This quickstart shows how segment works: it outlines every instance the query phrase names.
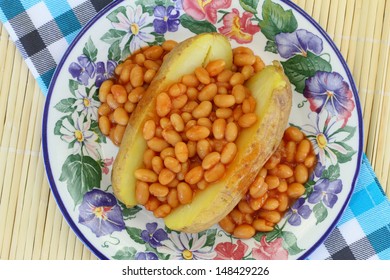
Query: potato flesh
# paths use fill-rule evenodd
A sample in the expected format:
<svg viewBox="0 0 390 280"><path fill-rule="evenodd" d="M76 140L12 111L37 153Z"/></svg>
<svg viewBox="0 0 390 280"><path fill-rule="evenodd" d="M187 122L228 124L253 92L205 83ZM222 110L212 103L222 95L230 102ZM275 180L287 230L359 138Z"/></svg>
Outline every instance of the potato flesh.
<svg viewBox="0 0 390 280"><path fill-rule="evenodd" d="M135 170L141 167L143 162L143 154L147 146L142 134L142 130L144 122L153 117L155 110L155 98L159 93L167 90L171 84L177 82L186 74L193 73L197 67L204 66L210 61L221 59L225 60L227 68L231 68L232 62L232 51L230 43L225 36L215 33L204 33L191 38L184 41L177 46L168 54L159 71L136 108L130 119L127 127L117 156L113 165L112 180L112 185L115 197L128 207L132 207L137 204L135 193L136 180L134 176Z"/></svg>
<svg viewBox="0 0 390 280"><path fill-rule="evenodd" d="M291 91L283 73L280 69L274 66L267 66L265 69L258 73L248 81L246 85L252 92L253 97L257 100L256 113L259 118L256 124L249 128L243 130L240 134L237 140L238 153L234 161L229 167L224 177L219 181L210 185L204 190L197 192L191 204L186 205L182 205L172 211L164 220L167 227L174 230L189 232L198 232L206 229L217 223L231 211L240 200L262 166L278 145L282 137L284 129L287 125L288 117L291 107Z"/></svg>

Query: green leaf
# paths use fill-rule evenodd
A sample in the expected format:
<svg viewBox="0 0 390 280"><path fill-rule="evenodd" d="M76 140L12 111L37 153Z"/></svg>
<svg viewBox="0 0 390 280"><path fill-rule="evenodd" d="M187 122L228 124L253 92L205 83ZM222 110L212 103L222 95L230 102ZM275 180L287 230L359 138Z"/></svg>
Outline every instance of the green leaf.
<svg viewBox="0 0 390 280"><path fill-rule="evenodd" d="M58 103L54 106L57 110L63 113L67 113L72 112L74 111L76 107L75 108L74 104L76 101L76 99L74 98L66 98L68 99L63 99Z"/></svg>
<svg viewBox="0 0 390 280"><path fill-rule="evenodd" d="M349 134L343 139L339 141L344 142L345 142L351 139L354 135L357 129L357 127L347 126L344 127L339 129L330 135L329 134L329 138L330 138L335 135L341 132L345 132Z"/></svg>
<svg viewBox="0 0 390 280"><path fill-rule="evenodd" d="M328 212L326 208L322 202L320 202L313 207L313 211L317 221L316 224L318 224L325 220L328 215Z"/></svg>
<svg viewBox="0 0 390 280"><path fill-rule="evenodd" d="M331 181L333 181L339 178L340 176L340 168L338 164L334 165L330 165L328 169L324 170L321 177L329 179Z"/></svg>
<svg viewBox="0 0 390 280"><path fill-rule="evenodd" d="M314 190L315 181L311 180L309 180L305 185L305 196L307 197L311 195L311 194Z"/></svg>
<svg viewBox="0 0 390 280"><path fill-rule="evenodd" d="M316 55L311 52L307 52L307 56L297 55L292 57L286 61L281 63L287 76L292 84L294 84L296 88L294 89L298 92L303 93L305 87L305 83L308 78L314 76L317 71L331 72L332 68L330 64L325 60L319 56Z"/></svg>
<svg viewBox="0 0 390 280"><path fill-rule="evenodd" d="M205 231L207 235L207 237L205 245L202 247L205 247L210 246L210 247L214 246L216 237L217 229L210 229L206 231Z"/></svg>
<svg viewBox="0 0 390 280"><path fill-rule="evenodd" d="M73 96L76 96L75 91L78 90L79 84L77 81L73 80L69 80L68 86Z"/></svg>
<svg viewBox="0 0 390 280"><path fill-rule="evenodd" d="M167 254L168 255L160 253L159 253L157 249L153 247L148 243L145 243L145 252L152 252L156 254L160 260L165 260L169 259L169 255Z"/></svg>
<svg viewBox="0 0 390 280"><path fill-rule="evenodd" d="M149 43L150 46L155 45L160 45L165 42L165 38L163 34L160 34L155 32L151 32L151 34L155 37L155 41L151 43Z"/></svg>
<svg viewBox="0 0 390 280"><path fill-rule="evenodd" d="M266 38L272 41L275 41L275 35L282 33L290 33L296 30L298 26L296 18L291 10L285 11L281 5L273 3L271 0L265 0L262 9L262 14L263 20L261 20L259 24L262 32Z"/></svg>
<svg viewBox="0 0 390 280"><path fill-rule="evenodd" d="M63 117L56 122L54 129L54 134L57 135L61 136L63 135L60 131L62 126L62 122L67 118L71 120L71 117L69 116L65 116Z"/></svg>
<svg viewBox="0 0 390 280"><path fill-rule="evenodd" d="M88 57L90 61L95 62L96 60L98 51L93 42L91 38L89 38L83 49L83 54Z"/></svg>
<svg viewBox="0 0 390 280"><path fill-rule="evenodd" d="M277 47L275 42L273 41L267 41L265 48L265 51L268 51L274 53L278 53Z"/></svg>
<svg viewBox="0 0 390 280"><path fill-rule="evenodd" d="M349 161L351 161L352 157L357 151L353 150L349 145L345 144L345 142L336 142L334 143L338 144L344 148L344 149L348 152L344 154L336 150L329 147L336 156L338 160L338 163L345 163Z"/></svg>
<svg viewBox="0 0 390 280"><path fill-rule="evenodd" d="M217 32L217 30L215 26L209 22L207 21L198 21L194 19L190 16L186 14L185 14L180 17L180 21L182 25L182 26L188 29L192 32L196 34L198 34L210 32Z"/></svg>
<svg viewBox="0 0 390 280"><path fill-rule="evenodd" d="M297 239L294 233L286 231L284 231L281 234L282 239L283 237L283 245L282 245L289 253L289 255L295 255L305 250L300 248L299 247L297 244Z"/></svg>
<svg viewBox="0 0 390 280"><path fill-rule="evenodd" d="M109 31L104 34L101 38L101 40L109 44L111 44L117 41L121 41L124 36L126 35L126 31L113 29L110 29Z"/></svg>
<svg viewBox="0 0 390 280"><path fill-rule="evenodd" d="M91 125L90 130L96 133L98 137L97 143L107 143L106 138L106 137L100 130L99 126L98 121L94 120L91 120Z"/></svg>
<svg viewBox="0 0 390 280"><path fill-rule="evenodd" d="M108 59L111 60L116 61L118 62L121 58L121 51L119 46L120 42L121 41L117 41L113 43L112 43L108 51Z"/></svg>
<svg viewBox="0 0 390 280"><path fill-rule="evenodd" d="M257 13L257 9L259 2L259 0L240 0L239 2L243 9L251 13L255 14Z"/></svg>
<svg viewBox="0 0 390 280"><path fill-rule="evenodd" d="M132 239L137 243L141 244L145 244L146 242L141 238L141 234L142 230L137 228L130 227L126 227L126 230L130 237Z"/></svg>
<svg viewBox="0 0 390 280"><path fill-rule="evenodd" d="M101 167L98 162L89 156L77 154L68 156L63 165L61 175L59 179L62 182L67 182L67 188L75 204L76 205L80 204L82 200L85 193L91 190L95 187L99 187L102 176L102 171Z"/></svg>
<svg viewBox="0 0 390 280"><path fill-rule="evenodd" d="M134 36L132 35L128 41L126 43L123 50L122 49L121 58L125 58L124 59L130 56L131 53L130 48L130 44L133 39Z"/></svg>
<svg viewBox="0 0 390 280"><path fill-rule="evenodd" d="M135 206L131 208L122 208L122 214L124 219L126 220L135 218L135 216L138 212L142 210L142 208L138 206Z"/></svg>
<svg viewBox="0 0 390 280"><path fill-rule="evenodd" d="M275 229L271 231L266 233L266 240L267 242L271 242L279 237L281 237L282 231L279 229L281 228L275 227Z"/></svg>
<svg viewBox="0 0 390 280"><path fill-rule="evenodd" d="M120 260L133 260L137 252L135 248L131 247L125 247L121 250L118 250L114 256L112 256L113 259Z"/></svg>
<svg viewBox="0 0 390 280"><path fill-rule="evenodd" d="M107 14L107 19L111 21L111 22L115 22L118 23L119 21L117 17L117 16L119 13L123 13L125 16L126 12L126 8L123 6L122 6L118 8L112 12L108 15Z"/></svg>

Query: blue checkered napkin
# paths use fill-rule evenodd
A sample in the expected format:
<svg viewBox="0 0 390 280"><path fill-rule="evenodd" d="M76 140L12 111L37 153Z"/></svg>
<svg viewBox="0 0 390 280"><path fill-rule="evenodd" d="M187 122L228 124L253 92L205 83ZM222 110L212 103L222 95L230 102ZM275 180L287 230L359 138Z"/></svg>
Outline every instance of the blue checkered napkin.
<svg viewBox="0 0 390 280"><path fill-rule="evenodd" d="M80 30L82 26L100 10L112 0L0 0L0 19L4 24L13 40L16 44L43 91L46 94L50 80L57 65L70 43ZM309 259L385 259L390 260L390 205L379 184L366 157L364 157L362 166L356 188L346 211L335 229L321 246L309 256Z"/></svg>
<svg viewBox="0 0 390 280"><path fill-rule="evenodd" d="M56 67L68 46L81 29L95 14L113 0L0 0L0 18L22 55L32 73L37 80L42 91L46 94L52 76Z"/></svg>
<svg viewBox="0 0 390 280"><path fill-rule="evenodd" d="M383 191L367 159L364 155L361 168L356 186L350 202L337 226L326 240L309 258L312 259L379 259L390 260L390 204Z"/></svg>

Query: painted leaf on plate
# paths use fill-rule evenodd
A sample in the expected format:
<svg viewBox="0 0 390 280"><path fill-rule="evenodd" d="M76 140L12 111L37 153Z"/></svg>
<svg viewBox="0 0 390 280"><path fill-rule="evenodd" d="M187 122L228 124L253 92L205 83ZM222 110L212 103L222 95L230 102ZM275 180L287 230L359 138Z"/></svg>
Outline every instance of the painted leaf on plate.
<svg viewBox="0 0 390 280"><path fill-rule="evenodd" d="M98 51L96 47L91 38L89 38L83 49L83 54L88 57L90 61L95 62L96 60Z"/></svg>
<svg viewBox="0 0 390 280"><path fill-rule="evenodd" d="M257 13L257 9L259 2L259 0L240 0L240 4L244 10L245 10L251 13L255 14Z"/></svg>
<svg viewBox="0 0 390 280"><path fill-rule="evenodd" d="M283 247L288 250L288 251L290 255L294 255L298 254L303 251L305 250L300 248L299 247L297 244L297 239L295 235L291 232L286 231L282 231L281 236L283 239Z"/></svg>
<svg viewBox="0 0 390 280"><path fill-rule="evenodd" d="M137 252L133 247L125 247L121 250L118 250L114 256L112 256L113 259L120 260L133 260Z"/></svg>
<svg viewBox="0 0 390 280"><path fill-rule="evenodd" d="M189 16L185 14L180 17L180 19L182 26L188 29L192 32L196 34L198 34L210 32L217 32L217 30L215 26L209 22L207 21L198 21Z"/></svg>
<svg viewBox="0 0 390 280"><path fill-rule="evenodd" d="M313 211L316 219L316 224L318 224L324 221L328 215L328 213L327 209L322 202L320 202L313 207Z"/></svg>

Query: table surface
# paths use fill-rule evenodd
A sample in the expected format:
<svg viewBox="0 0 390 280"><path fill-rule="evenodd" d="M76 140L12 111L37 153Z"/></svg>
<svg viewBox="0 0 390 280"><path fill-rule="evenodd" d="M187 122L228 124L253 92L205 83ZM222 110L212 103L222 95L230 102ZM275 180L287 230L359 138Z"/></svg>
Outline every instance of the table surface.
<svg viewBox="0 0 390 280"><path fill-rule="evenodd" d="M41 119L45 99L38 86L4 27L0 24L0 156L0 233L0 259L97 259L94 255L79 241L62 216L51 193L45 174L41 146ZM317 21L325 29L341 51L349 66L358 89L362 107L364 124L364 150L373 167L382 186L388 197L390 197L390 149L386 146L390 139L390 0L293 0Z"/></svg>

